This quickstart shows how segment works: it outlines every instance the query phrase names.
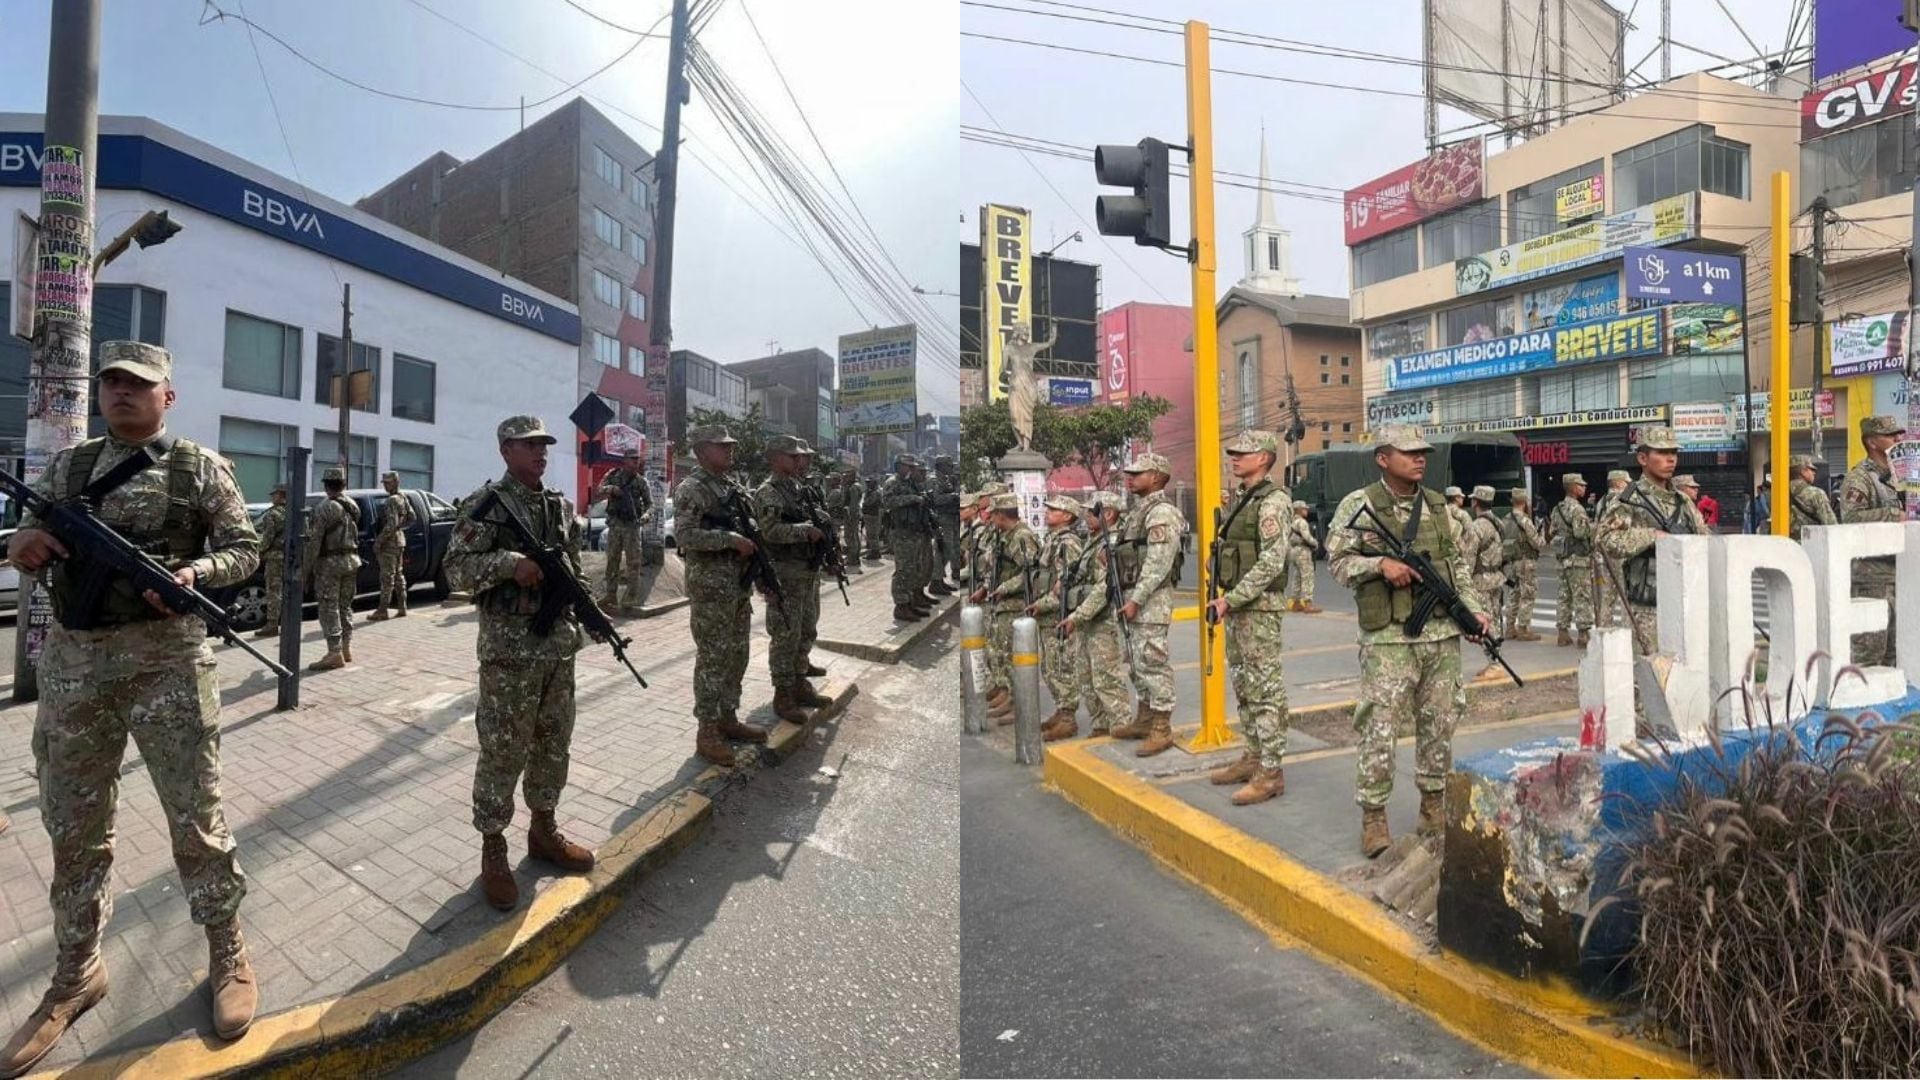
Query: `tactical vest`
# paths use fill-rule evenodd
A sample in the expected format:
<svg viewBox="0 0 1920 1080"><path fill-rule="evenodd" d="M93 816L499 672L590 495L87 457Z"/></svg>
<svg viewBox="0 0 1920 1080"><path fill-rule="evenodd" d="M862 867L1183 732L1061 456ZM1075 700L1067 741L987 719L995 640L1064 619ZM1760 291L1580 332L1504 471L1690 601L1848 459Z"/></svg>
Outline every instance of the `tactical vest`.
<svg viewBox="0 0 1920 1080"><path fill-rule="evenodd" d="M1069 569L1067 586L1062 595L1062 619L1079 608L1096 588L1104 589L1106 583L1101 579L1097 558L1100 547L1098 537L1088 536L1078 560Z"/></svg>
<svg viewBox="0 0 1920 1080"><path fill-rule="evenodd" d="M139 532L121 523L108 523L133 545L170 568L181 566L199 556L204 548L207 530L194 511L198 503L202 451L195 442L178 438L165 459L148 467L167 469L167 509L158 533ZM51 565L48 590L56 618L69 629L84 630L163 618L144 598L133 591L130 579L113 573L95 611L78 610L78 578L89 572L107 573L104 568L89 571L84 558L77 556ZM108 441L102 437L87 440L76 447L70 457L63 500L79 500Z"/></svg>
<svg viewBox="0 0 1920 1080"><path fill-rule="evenodd" d="M1589 557L1591 553L1591 532L1585 537L1577 536L1574 530L1574 520L1581 512L1578 508L1565 505L1567 501L1563 499L1563 508L1556 510L1559 526L1556 532L1557 553L1563 558L1576 558Z"/></svg>
<svg viewBox="0 0 1920 1080"><path fill-rule="evenodd" d="M1134 538L1122 538L1116 542L1114 554L1118 569L1119 580L1123 588L1130 589L1138 585L1148 538L1144 535ZM1178 537L1173 541L1176 545L1174 560L1166 580L1167 584L1178 582L1182 574L1185 560L1185 553L1178 545Z"/></svg>
<svg viewBox="0 0 1920 1080"><path fill-rule="evenodd" d="M1260 483L1243 493L1231 514L1219 539L1217 560L1214 572L1222 590L1231 590L1258 560L1261 550L1258 503L1274 490L1270 479L1263 479ZM1284 586L1284 573L1270 585L1270 590Z"/></svg>
<svg viewBox="0 0 1920 1080"><path fill-rule="evenodd" d="M336 497L330 496L328 501L339 503L345 513L342 521L320 538L319 558L358 553L358 521L360 509L356 502L343 494Z"/></svg>
<svg viewBox="0 0 1920 1080"><path fill-rule="evenodd" d="M1649 545L1647 549L1626 559L1622 564L1623 584L1627 601L1634 606L1651 607L1657 605L1657 569L1654 560L1656 545ZM1688 514L1684 496L1678 497L1668 528L1663 530L1675 535L1693 535L1693 515ZM1637 491L1628 505L1644 511L1642 499L1657 506L1658 500L1646 496L1644 491Z"/></svg>
<svg viewBox="0 0 1920 1080"><path fill-rule="evenodd" d="M615 490L608 500L607 512L609 521L625 524L637 524L641 516L643 503L651 501L645 492L645 479L636 474L631 479L621 476L614 481Z"/></svg>
<svg viewBox="0 0 1920 1080"><path fill-rule="evenodd" d="M1358 623L1363 631L1371 632L1404 622L1411 614L1415 599L1413 586L1396 587L1381 577L1364 581L1355 589ZM1428 555L1448 585L1456 587L1451 567L1455 546L1440 521L1447 515L1446 502L1436 493L1421 487L1419 494L1426 504L1410 547L1415 551ZM1364 489L1366 499L1382 520L1392 523L1395 499L1382 482L1376 482Z"/></svg>
<svg viewBox="0 0 1920 1080"><path fill-rule="evenodd" d="M768 539L765 544L770 558L776 561L797 562L809 562L814 554L814 544L808 541L778 542ZM811 523L813 519L809 511L810 501L807 492L803 488L796 491L797 501L787 503L780 512L781 524L798 525Z"/></svg>

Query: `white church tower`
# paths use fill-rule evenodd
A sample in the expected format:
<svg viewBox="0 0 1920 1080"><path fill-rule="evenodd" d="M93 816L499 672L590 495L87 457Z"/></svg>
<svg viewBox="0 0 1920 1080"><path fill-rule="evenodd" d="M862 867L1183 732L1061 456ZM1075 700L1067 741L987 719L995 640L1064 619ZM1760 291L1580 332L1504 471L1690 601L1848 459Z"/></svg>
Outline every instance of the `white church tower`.
<svg viewBox="0 0 1920 1080"><path fill-rule="evenodd" d="M1300 296L1304 291L1302 280L1291 275L1291 233L1278 223L1273 207L1272 194L1269 188L1267 156L1263 124L1260 142L1260 169L1257 216L1255 224L1243 234L1244 240L1245 270L1238 286L1284 296Z"/></svg>

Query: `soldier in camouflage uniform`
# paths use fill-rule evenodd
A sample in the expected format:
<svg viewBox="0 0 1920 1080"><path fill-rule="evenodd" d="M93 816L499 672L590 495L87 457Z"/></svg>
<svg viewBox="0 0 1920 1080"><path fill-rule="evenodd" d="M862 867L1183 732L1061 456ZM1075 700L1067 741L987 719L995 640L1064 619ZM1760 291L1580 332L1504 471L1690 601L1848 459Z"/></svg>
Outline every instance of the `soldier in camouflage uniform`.
<svg viewBox="0 0 1920 1080"><path fill-rule="evenodd" d="M691 628L696 648L694 679L697 754L704 760L728 767L737 760L728 740L765 743L767 732L737 719L741 689L750 654L751 587L742 580L742 564L756 552L755 543L736 530L738 514L750 514L745 492L726 474L732 469L735 440L723 427L714 424L687 433L700 468L681 480L674 493L675 541L685 563Z"/></svg>
<svg viewBox="0 0 1920 1080"><path fill-rule="evenodd" d="M1655 546L1657 538L1671 534L1706 534L1706 526L1693 504L1673 487L1672 480L1677 467L1679 445L1671 428L1663 426L1642 427L1637 452L1642 476L1610 500L1595 528L1595 548L1609 563L1610 580L1617 580L1625 594L1625 612L1630 622L1635 655L1651 657L1659 650ZM1659 734L1647 729L1643 700L1636 694L1636 738Z"/></svg>
<svg viewBox="0 0 1920 1080"><path fill-rule="evenodd" d="M1532 518L1530 497L1524 489L1516 488L1510 492L1512 510L1502 527L1502 543L1506 560L1503 572L1508 591L1505 613L1506 637L1515 641L1539 641L1540 636L1531 625L1537 590L1538 559L1545 545Z"/></svg>
<svg viewBox="0 0 1920 1080"><path fill-rule="evenodd" d="M817 504L805 479L811 463L812 447L797 436L783 435L770 439L767 451L771 474L753 494L753 512L785 596L782 605L769 605L765 618L771 642L767 662L775 691L773 709L777 717L797 724L808 721L807 708L831 704L808 683L808 655L818 632L821 546L827 537L814 518L825 509Z"/></svg>
<svg viewBox="0 0 1920 1080"><path fill-rule="evenodd" d="M1804 529L1810 525L1835 525L1839 523L1827 493L1816 484L1817 472L1811 455L1795 455L1791 461L1791 479L1789 488L1790 536L1795 542L1802 539Z"/></svg>
<svg viewBox="0 0 1920 1080"><path fill-rule="evenodd" d="M864 571L861 555L861 530L863 492L857 473L848 467L839 474L828 494L828 508L840 526L841 559L848 575L862 575Z"/></svg>
<svg viewBox="0 0 1920 1080"><path fill-rule="evenodd" d="M620 466L607 473L595 490L594 499L605 502L607 517L605 539L606 557L603 599L608 610L633 611L641 606L642 568L641 529L653 514L652 497L639 454L625 455Z"/></svg>
<svg viewBox="0 0 1920 1080"><path fill-rule="evenodd" d="M1618 585L1612 581L1608 573L1609 564L1602 558L1593 559L1592 592L1595 610L1594 625L1604 627L1618 626L1617 616L1623 611ZM1596 527L1610 505L1616 500L1632 481L1631 475L1625 470L1615 469L1607 474L1608 490L1601 495L1593 512L1593 521Z"/></svg>
<svg viewBox="0 0 1920 1080"><path fill-rule="evenodd" d="M1472 563L1475 569L1473 583L1494 618L1495 632L1499 634L1503 606L1505 601L1504 548L1499 521L1491 511L1497 496L1491 485L1478 485L1472 490L1470 504L1473 521L1469 532ZM1477 677L1488 677L1501 671L1496 663L1490 661Z"/></svg>
<svg viewBox="0 0 1920 1080"><path fill-rule="evenodd" d="M1040 560L1040 543L1021 515L1018 496L1008 493L994 496L989 524L997 536L987 577L992 587L984 585L975 595L978 602L990 605L989 665L997 654L1007 666L995 678L997 694L988 695L989 716L1001 725L1012 723L1014 716L1010 679L1012 624L1026 609Z"/></svg>
<svg viewBox="0 0 1920 1080"><path fill-rule="evenodd" d="M1303 500L1295 500L1292 504L1293 513L1288 524L1288 546L1289 568L1286 589L1288 599L1287 610L1313 614L1324 610L1313 601L1316 578L1313 554L1318 545L1309 517L1311 506Z"/></svg>
<svg viewBox="0 0 1920 1080"><path fill-rule="evenodd" d="M540 565L517 549L518 538L504 525L505 511L486 496L512 507L542 545L563 547L574 576L579 577L579 528L569 499L542 483L550 446L556 441L538 417L522 415L503 420L495 431L506 474L472 493L456 523L445 559L449 580L472 596L480 614L477 646L479 689L474 723L479 746L473 791L473 825L483 838L480 883L487 902L503 912L517 907L518 887L508 862L504 832L514 817L513 792L524 776L524 796L532 819L528 834L528 856L576 874L593 869L593 852L563 836L555 820L558 798L566 783L575 717L575 656L582 644L582 629L567 609L543 637L532 626L541 602L543 577Z"/></svg>
<svg viewBox="0 0 1920 1080"><path fill-rule="evenodd" d="M100 936L112 917L114 822L122 761L131 735L161 802L191 919L207 931L214 1032L223 1040L245 1033L257 1007L257 985L235 915L248 888L221 805L219 748L220 698L216 666L202 619L167 612L154 593L136 594L127 580L114 575L93 610L81 610L78 585L87 557L48 531L28 512L8 544L7 559L48 588L55 612L36 668L40 693L31 744L39 785L41 818L53 850L50 888L56 968L45 996L0 1052L0 1074L19 1076L45 1057L72 1023L108 993ZM206 589L242 583L258 565L257 539L229 462L215 453L165 432L164 415L174 402L170 355L155 345L108 341L100 346L99 402L110 433L56 453L33 487L49 499L94 501L99 520L170 566L181 585Z"/></svg>
<svg viewBox="0 0 1920 1080"><path fill-rule="evenodd" d="M934 578L943 584L949 573L957 582L961 577L963 560L959 539L959 522L958 513L961 490L957 466L951 455L939 454L934 457L934 474L929 502L939 542L937 550L944 550L945 558L935 569ZM956 590L948 588L947 595Z"/></svg>
<svg viewBox="0 0 1920 1080"><path fill-rule="evenodd" d="M1171 714L1175 706L1174 681L1168 655L1168 638L1172 613L1172 593L1177 582L1180 545L1187 528L1183 515L1164 490L1169 480L1169 464L1164 456L1150 451L1138 456L1123 468L1135 500L1122 531L1117 550L1122 585L1129 591L1118 616L1132 625L1132 679L1139 699L1134 720L1111 732L1115 738L1146 740L1135 752L1140 757L1154 756L1172 747Z"/></svg>
<svg viewBox="0 0 1920 1080"><path fill-rule="evenodd" d="M1561 594L1556 613L1557 646L1577 645L1569 627L1578 628L1577 647L1586 648L1593 623L1592 554L1593 524L1583 503L1588 484L1580 473L1567 473L1561 478L1565 496L1553 509L1549 526L1558 563Z"/></svg>
<svg viewBox="0 0 1920 1080"><path fill-rule="evenodd" d="M1079 669L1082 677L1081 700L1087 704L1091 723L1091 737L1105 735L1125 720L1129 691L1125 673L1127 661L1118 624L1114 618L1107 583L1109 557L1104 541L1117 529L1124 505L1117 494L1095 491L1086 504L1087 537L1072 571L1072 587L1065 596L1066 615L1054 629L1080 650ZM1055 737L1064 738L1077 733L1077 722L1072 730L1061 729Z"/></svg>
<svg viewBox="0 0 1920 1080"><path fill-rule="evenodd" d="M1078 734L1077 718L1084 678L1079 668L1083 650L1045 628L1056 625L1062 615L1072 570L1080 564L1085 543L1075 528L1084 511L1077 499L1058 493L1045 500L1047 533L1042 541L1032 603L1026 611L1038 621L1043 676L1056 709L1042 727L1043 740L1052 741Z"/></svg>
<svg viewBox="0 0 1920 1080"><path fill-rule="evenodd" d="M1860 434L1868 456L1846 473L1839 492L1840 518L1843 523L1898 522L1905 519L1904 497L1893 488L1887 450L1905 436L1904 426L1892 416L1868 416L1860 422ZM1862 666L1895 665L1896 629L1892 599L1894 584L1894 560L1891 556L1857 560L1853 565L1852 597L1889 600L1887 630L1853 636L1853 663Z"/></svg>
<svg viewBox="0 0 1920 1080"><path fill-rule="evenodd" d="M321 625L328 647L327 655L309 666L310 671L336 670L351 662L352 608L361 561L358 554L358 504L344 494L347 473L338 466L327 468L322 477L327 496L311 513L303 560L304 574L317 603Z"/></svg>
<svg viewBox="0 0 1920 1080"><path fill-rule="evenodd" d="M883 544L887 541L884 523L884 511L880 495L885 484L877 473L863 481L864 491L862 504L863 524L866 540L865 560L877 564L884 562Z"/></svg>
<svg viewBox="0 0 1920 1080"><path fill-rule="evenodd" d="M263 623L255 633L256 638L277 637L280 633L284 587L286 526L287 522L287 487L277 484L271 494L272 505L262 515L258 522L265 601Z"/></svg>
<svg viewBox="0 0 1920 1080"><path fill-rule="evenodd" d="M1467 538L1472 527L1473 516L1466 507L1466 495L1459 486L1448 486L1443 490L1447 501L1447 511L1455 522L1461 536Z"/></svg>
<svg viewBox="0 0 1920 1080"><path fill-rule="evenodd" d="M1465 708L1458 626L1442 614L1429 619L1417 637L1408 637L1405 626L1417 594L1412 568L1386 554L1387 548L1376 536L1348 524L1367 505L1416 551L1425 551L1478 618L1483 634L1495 628L1489 607L1469 581L1470 568L1454 518L1438 495L1420 486L1431 447L1411 427L1384 426L1375 434L1375 457L1383 479L1345 497L1334 514L1327 542L1331 573L1337 582L1354 590L1360 631L1361 690L1353 721L1360 737L1357 758L1357 799L1362 811L1361 851L1371 859L1391 845L1385 810L1393 785L1394 742L1399 729L1415 730L1416 784L1420 791L1420 830L1435 834L1445 825L1444 792L1451 765L1453 732ZM1362 526L1380 527L1362 517Z"/></svg>
<svg viewBox="0 0 1920 1080"><path fill-rule="evenodd" d="M974 539L970 548L969 603L983 605L997 565L1001 534L993 524L993 499L1006 493L1004 484L989 481L977 495ZM1010 708L1010 656L1001 650L992 634L992 612L984 611L988 631L986 649L989 677L985 698L991 712Z"/></svg>
<svg viewBox="0 0 1920 1080"><path fill-rule="evenodd" d="M1218 585L1224 594L1213 600L1205 616L1226 626L1226 654L1247 747L1240 760L1211 774L1213 785L1241 785L1230 798L1235 806L1253 805L1284 794L1283 759L1287 741L1289 715L1282 665L1285 579L1288 571L1290 524L1296 520L1290 495L1269 475L1277 460L1278 439L1269 431L1247 430L1226 445L1225 454L1240 488L1219 535Z"/></svg>
<svg viewBox="0 0 1920 1080"><path fill-rule="evenodd" d="M903 622L928 618L936 601L923 590L931 580L931 522L927 496L920 486L916 475L921 467L919 457L902 453L896 460L896 475L888 480L880 494L895 564L890 584L894 605L893 618Z"/></svg>
<svg viewBox="0 0 1920 1080"><path fill-rule="evenodd" d="M391 595L394 605L394 617L406 617L408 589L404 574L404 559L406 547L406 531L416 518L409 500L400 494L398 473L389 471L383 475L382 481L386 494L379 511L375 549L380 569L380 590L377 610L370 617L370 621L382 621L388 618L388 602Z"/></svg>

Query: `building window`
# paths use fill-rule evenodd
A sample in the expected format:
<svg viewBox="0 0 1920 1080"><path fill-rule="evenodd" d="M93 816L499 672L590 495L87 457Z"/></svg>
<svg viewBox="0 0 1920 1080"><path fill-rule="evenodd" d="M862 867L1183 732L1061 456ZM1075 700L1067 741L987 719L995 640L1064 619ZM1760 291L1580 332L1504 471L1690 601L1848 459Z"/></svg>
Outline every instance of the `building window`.
<svg viewBox="0 0 1920 1080"><path fill-rule="evenodd" d="M1563 227L1557 216L1556 193L1562 187L1603 175L1603 161L1594 160L1541 180L1512 189L1507 196L1508 212L1507 243L1515 243L1551 233ZM1616 205L1630 205L1616 201Z"/></svg>
<svg viewBox="0 0 1920 1080"><path fill-rule="evenodd" d="M715 392L715 367L709 363L696 361L689 363L686 374L687 389L695 392L711 395Z"/></svg>
<svg viewBox="0 0 1920 1080"><path fill-rule="evenodd" d="M1258 427L1259 418L1259 380L1257 346L1239 349L1237 360L1237 384L1239 396L1239 415L1240 427L1244 430Z"/></svg>
<svg viewBox="0 0 1920 1080"><path fill-rule="evenodd" d="M623 228L619 221L596 206L592 210L592 217L596 236L604 243L615 249L621 249L623 245Z"/></svg>
<svg viewBox="0 0 1920 1080"><path fill-rule="evenodd" d="M389 469L397 473L402 487L428 491L432 491L434 484L434 449L433 445L396 441L391 442Z"/></svg>
<svg viewBox="0 0 1920 1080"><path fill-rule="evenodd" d="M600 178L615 190L620 191L623 187L622 180L624 171L620 163L605 151L597 146L594 148L595 158L595 169Z"/></svg>
<svg viewBox="0 0 1920 1080"><path fill-rule="evenodd" d="M1340 367L1347 368L1351 366L1351 357L1346 355L1340 356Z"/></svg>
<svg viewBox="0 0 1920 1080"><path fill-rule="evenodd" d="M1344 372L1340 376L1340 385L1350 385L1350 373Z"/></svg>
<svg viewBox="0 0 1920 1080"><path fill-rule="evenodd" d="M637 406L629 406L627 413L627 423L637 431L646 432L646 412L644 408Z"/></svg>
<svg viewBox="0 0 1920 1080"><path fill-rule="evenodd" d="M394 359L392 416L429 423L435 421L436 385L436 365L432 362L396 353ZM395 443L396 452L400 444Z"/></svg>
<svg viewBox="0 0 1920 1080"><path fill-rule="evenodd" d="M626 309L628 315L635 319L642 320L646 319L646 295L638 290L628 290Z"/></svg>
<svg viewBox="0 0 1920 1080"><path fill-rule="evenodd" d="M1515 333L1517 305L1513 297L1468 304L1441 312L1441 346L1451 346L1498 338Z"/></svg>
<svg viewBox="0 0 1920 1080"><path fill-rule="evenodd" d="M226 388L297 400L300 390L302 333L298 328L228 310L226 319L222 385Z"/></svg>
<svg viewBox="0 0 1920 1080"><path fill-rule="evenodd" d="M1319 358L1319 363L1322 368L1327 368L1330 364L1330 356L1327 354L1321 354Z"/></svg>
<svg viewBox="0 0 1920 1080"><path fill-rule="evenodd" d="M1418 268L1415 229L1405 228L1361 243L1352 248L1352 274L1354 287L1363 287L1415 272Z"/></svg>
<svg viewBox="0 0 1920 1080"><path fill-rule="evenodd" d="M1630 368L1628 405L1649 405L1679 402L1701 402L1724 401L1741 392L1743 379L1742 361L1739 353L1682 356L1641 362Z"/></svg>
<svg viewBox="0 0 1920 1080"><path fill-rule="evenodd" d="M1268 270L1276 271L1280 270L1279 238L1270 236L1267 243L1268 253Z"/></svg>
<svg viewBox="0 0 1920 1080"><path fill-rule="evenodd" d="M641 264L645 265L647 261L647 238L637 230L631 230L626 234L628 253Z"/></svg>
<svg viewBox="0 0 1920 1080"><path fill-rule="evenodd" d="M1747 145L1718 137L1705 125L1693 125L1616 153L1613 159L1613 204L1622 209L1642 206L1667 197L1698 189L1742 199L1749 198Z"/></svg>
<svg viewBox="0 0 1920 1080"><path fill-rule="evenodd" d="M645 377L646 372L646 356L644 348L640 346L626 345L627 370L634 375Z"/></svg>
<svg viewBox="0 0 1920 1080"><path fill-rule="evenodd" d="M1805 188L1803 205L1823 194L1832 206L1840 207L1912 190L1915 177L1914 127L1907 117L1895 117L1801 143L1801 174Z"/></svg>
<svg viewBox="0 0 1920 1080"><path fill-rule="evenodd" d="M650 196L649 185L637 175L633 175L628 178L627 194L630 202L644 209L648 207Z"/></svg>
<svg viewBox="0 0 1920 1080"><path fill-rule="evenodd" d="M1499 204L1498 199L1489 199L1435 217L1421 226L1423 237L1423 267L1430 267L1450 263L1457 259L1500 247Z"/></svg>
<svg viewBox="0 0 1920 1080"><path fill-rule="evenodd" d="M618 367L621 359L621 343L616 339L596 331L589 331L594 350L595 359L601 364L611 367Z"/></svg>
<svg viewBox="0 0 1920 1080"><path fill-rule="evenodd" d="M723 404L729 404L744 411L746 398L746 383L744 378L734 373L719 369L716 373L717 384L713 393Z"/></svg>
<svg viewBox="0 0 1920 1080"><path fill-rule="evenodd" d="M1331 429L1331 422L1323 421L1320 426L1323 434L1330 433Z"/></svg>
<svg viewBox="0 0 1920 1080"><path fill-rule="evenodd" d="M1549 414L1619 407L1619 385L1617 364L1600 364L1581 369L1544 373L1537 381L1538 402L1534 412Z"/></svg>
<svg viewBox="0 0 1920 1080"><path fill-rule="evenodd" d="M1331 380L1330 372L1322 371L1320 374L1320 383L1323 385L1329 385Z"/></svg>
<svg viewBox="0 0 1920 1080"><path fill-rule="evenodd" d="M1369 328L1367 334L1369 356L1376 360L1385 360L1427 351L1429 339L1429 320L1425 315L1415 318L1388 323Z"/></svg>
<svg viewBox="0 0 1920 1080"><path fill-rule="evenodd" d="M622 307L622 286L615 278L595 268L592 272L592 287L595 298L605 305L618 309Z"/></svg>
<svg viewBox="0 0 1920 1080"><path fill-rule="evenodd" d="M1439 387L1434 396L1435 422L1444 423L1512 418L1515 414L1515 378L1500 378Z"/></svg>
<svg viewBox="0 0 1920 1080"><path fill-rule="evenodd" d="M317 338L316 363L316 385L315 402L325 405L332 405L332 379L339 373L338 362L341 339L321 333ZM353 345L352 361L349 371L369 371L373 373L371 394L366 406L353 406L360 411L379 412L381 349L355 341Z"/></svg>
<svg viewBox="0 0 1920 1080"><path fill-rule="evenodd" d="M231 461L245 501L266 502L274 486L284 481L284 456L286 449L298 442L298 428L291 426L221 416L219 431L219 452Z"/></svg>
<svg viewBox="0 0 1920 1080"><path fill-rule="evenodd" d="M1331 443L1330 439L1322 439L1320 449L1325 450L1330 449Z"/></svg>
<svg viewBox="0 0 1920 1080"><path fill-rule="evenodd" d="M350 462L347 471L347 488L366 489L377 486L378 465L377 458L378 441L375 437L350 434L348 438ZM315 430L311 467L310 491L323 491L322 479L325 469L338 465L338 432ZM369 523L362 521L363 528Z"/></svg>
<svg viewBox="0 0 1920 1080"><path fill-rule="evenodd" d="M1341 426L1342 433L1350 434L1352 430L1352 422L1343 422Z"/></svg>

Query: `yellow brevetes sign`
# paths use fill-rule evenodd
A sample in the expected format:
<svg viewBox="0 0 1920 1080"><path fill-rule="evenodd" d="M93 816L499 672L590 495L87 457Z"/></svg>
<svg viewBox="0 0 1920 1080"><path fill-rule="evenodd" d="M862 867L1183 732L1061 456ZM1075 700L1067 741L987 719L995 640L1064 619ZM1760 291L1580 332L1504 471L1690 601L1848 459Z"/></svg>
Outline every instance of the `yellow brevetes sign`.
<svg viewBox="0 0 1920 1080"><path fill-rule="evenodd" d="M1019 208L988 204L981 209L982 307L988 401L998 401L1008 396L1003 381L1005 343L1016 325L1031 322L1031 214Z"/></svg>

